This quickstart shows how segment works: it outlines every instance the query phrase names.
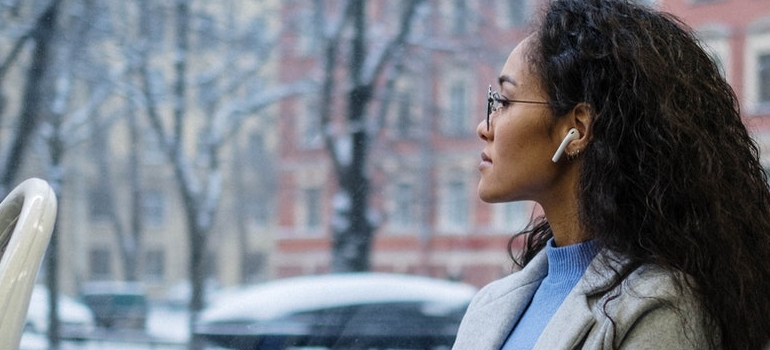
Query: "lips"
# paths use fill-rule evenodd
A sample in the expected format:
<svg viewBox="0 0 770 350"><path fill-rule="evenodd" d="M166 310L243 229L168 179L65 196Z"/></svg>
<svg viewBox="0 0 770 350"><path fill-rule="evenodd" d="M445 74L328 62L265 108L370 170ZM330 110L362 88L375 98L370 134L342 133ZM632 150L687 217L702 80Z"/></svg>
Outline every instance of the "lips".
<svg viewBox="0 0 770 350"><path fill-rule="evenodd" d="M485 154L487 153L482 152L481 155L481 163L479 164L479 168L480 170L484 168L488 167L492 165L492 160Z"/></svg>

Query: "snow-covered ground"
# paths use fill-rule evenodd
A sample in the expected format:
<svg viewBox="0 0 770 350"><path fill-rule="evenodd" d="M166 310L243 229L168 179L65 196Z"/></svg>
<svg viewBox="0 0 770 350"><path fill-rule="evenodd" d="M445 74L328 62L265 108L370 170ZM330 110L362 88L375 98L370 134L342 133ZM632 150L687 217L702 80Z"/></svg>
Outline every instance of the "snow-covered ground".
<svg viewBox="0 0 770 350"><path fill-rule="evenodd" d="M150 336L161 340L169 342L186 343L190 336L188 324L190 320L186 310L178 309L174 309L163 307L155 307L151 309L147 322L147 331Z"/></svg>
<svg viewBox="0 0 770 350"><path fill-rule="evenodd" d="M106 331L96 332L99 339L87 341L66 341L62 343L61 350L180 350L186 348L186 343L189 338L187 311L161 307L153 307L148 316L146 334L138 334L134 335L124 332L110 334ZM24 333L21 340L20 350L48 350L47 341L45 334ZM111 338L118 338L117 340Z"/></svg>

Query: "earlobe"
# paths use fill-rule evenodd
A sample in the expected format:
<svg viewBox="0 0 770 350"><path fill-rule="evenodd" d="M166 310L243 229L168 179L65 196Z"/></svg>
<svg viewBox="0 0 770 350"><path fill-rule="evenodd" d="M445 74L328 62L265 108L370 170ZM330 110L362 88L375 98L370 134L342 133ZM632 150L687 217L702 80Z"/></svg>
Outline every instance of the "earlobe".
<svg viewBox="0 0 770 350"><path fill-rule="evenodd" d="M571 128L565 137L562 141L552 158L553 163L557 163L558 161L564 153L568 144L573 141L580 138L580 134L576 128Z"/></svg>

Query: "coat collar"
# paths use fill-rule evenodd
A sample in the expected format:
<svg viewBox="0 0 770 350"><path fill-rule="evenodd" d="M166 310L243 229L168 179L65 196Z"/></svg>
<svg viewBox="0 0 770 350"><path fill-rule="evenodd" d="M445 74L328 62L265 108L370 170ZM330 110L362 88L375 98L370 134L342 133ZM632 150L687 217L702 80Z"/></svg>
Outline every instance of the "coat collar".
<svg viewBox="0 0 770 350"><path fill-rule="evenodd" d="M456 342L453 349L500 349L507 338L513 326L524 312L540 283L547 273L548 268L547 259L545 253L541 252L520 271L492 283L483 288L473 301L461 323Z"/></svg>
<svg viewBox="0 0 770 350"><path fill-rule="evenodd" d="M534 350L567 349L580 349L584 340L589 331L596 323L596 315L594 315L592 305L596 303L597 296L607 290L617 278L626 261L610 251L605 249L597 254L577 284L565 299L543 331L533 349Z"/></svg>
<svg viewBox="0 0 770 350"><path fill-rule="evenodd" d="M459 328L454 350L500 349L507 338L513 326L519 319L528 306L531 299L548 271L548 264L545 251L541 251L520 271L492 283L483 288L472 302ZM617 258L606 250L602 250L594 259L579 282L568 295L540 336L533 350L570 349L579 348L588 332L597 322L591 308L597 293L605 290L614 280L624 261Z"/></svg>

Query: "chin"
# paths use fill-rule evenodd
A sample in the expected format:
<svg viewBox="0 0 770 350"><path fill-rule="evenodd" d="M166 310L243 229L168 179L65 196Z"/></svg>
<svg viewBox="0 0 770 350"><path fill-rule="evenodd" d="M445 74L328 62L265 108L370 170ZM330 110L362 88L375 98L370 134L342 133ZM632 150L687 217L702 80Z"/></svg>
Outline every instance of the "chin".
<svg viewBox="0 0 770 350"><path fill-rule="evenodd" d="M491 204L496 203L507 202L504 199L479 189L478 191L478 195L481 200L486 203L490 203Z"/></svg>
<svg viewBox="0 0 770 350"><path fill-rule="evenodd" d="M478 196L483 202L491 204L500 203L511 202L523 200L528 200L523 198L518 198L522 196L513 195L509 192L503 193L498 193L482 188L480 185L477 191Z"/></svg>

